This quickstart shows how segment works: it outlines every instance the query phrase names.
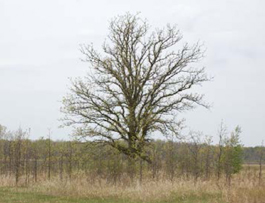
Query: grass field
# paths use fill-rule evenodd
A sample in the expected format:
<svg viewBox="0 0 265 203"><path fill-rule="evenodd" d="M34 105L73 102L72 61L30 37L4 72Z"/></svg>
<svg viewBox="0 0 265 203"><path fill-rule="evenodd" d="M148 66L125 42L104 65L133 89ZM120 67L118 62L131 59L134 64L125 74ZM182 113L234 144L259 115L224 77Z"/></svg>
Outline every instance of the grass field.
<svg viewBox="0 0 265 203"><path fill-rule="evenodd" d="M265 177L260 185L258 179L258 169L257 165L245 165L241 173L234 176L230 187L226 184L224 176L218 183L214 177L207 181L203 180L198 180L196 184L193 180L178 178L173 182L165 180L153 181L147 178L142 184L128 185L119 184L115 185L108 184L102 180L99 182L90 183L85 177L79 176L70 182L54 178L50 181L40 181L35 184L33 182L26 187L22 184L18 187L14 187L14 178L0 177L0 203L113 203L188 203L265 203Z"/></svg>
<svg viewBox="0 0 265 203"><path fill-rule="evenodd" d="M109 203L113 202L122 203L132 203L150 202L164 203L169 202L167 203L174 202L195 203L207 203L216 202L216 200L221 199L216 195L206 194L198 196L194 195L184 196L173 195L169 200L162 201L164 200L152 201L140 201L124 199L114 198L83 198L67 197L63 197L51 195L47 195L36 192L30 192L30 190L23 188L18 188L0 187L0 202L3 203Z"/></svg>
<svg viewBox="0 0 265 203"><path fill-rule="evenodd" d="M47 195L35 192L31 192L27 190L23 189L11 188L0 188L0 202L3 203L102 203L100 202L105 203L116 202L120 203L127 202L131 202L126 200L112 199L111 198L107 199L97 198L93 199L89 198L84 198L64 197L49 195Z"/></svg>

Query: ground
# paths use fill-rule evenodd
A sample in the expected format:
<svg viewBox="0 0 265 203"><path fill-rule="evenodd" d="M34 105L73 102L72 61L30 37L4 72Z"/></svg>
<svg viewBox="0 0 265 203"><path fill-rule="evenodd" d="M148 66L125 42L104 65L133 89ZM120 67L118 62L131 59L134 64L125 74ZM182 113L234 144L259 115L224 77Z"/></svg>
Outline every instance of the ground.
<svg viewBox="0 0 265 203"><path fill-rule="evenodd" d="M139 203L142 201L130 201L125 199L111 198L104 199L100 198L77 198L71 197L55 196L38 193L31 192L24 188L2 187L0 189L0 203L110 203L114 202L121 203ZM171 198L170 200L164 201L157 201L157 203L167 203L165 202L171 203L175 202L176 203L180 202L187 203L211 203L213 199L216 201L217 196L206 195L199 198L195 196L190 195L192 196L181 197L176 195L175 198Z"/></svg>

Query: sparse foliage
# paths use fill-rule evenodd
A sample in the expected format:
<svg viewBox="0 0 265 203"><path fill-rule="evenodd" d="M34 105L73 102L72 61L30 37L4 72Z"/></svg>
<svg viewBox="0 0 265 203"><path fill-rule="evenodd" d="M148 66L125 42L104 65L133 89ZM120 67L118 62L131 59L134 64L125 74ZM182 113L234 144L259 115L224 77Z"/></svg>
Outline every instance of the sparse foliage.
<svg viewBox="0 0 265 203"><path fill-rule="evenodd" d="M175 132L178 125L176 117L179 113L193 108L197 105L207 106L203 101L203 95L191 92L194 87L203 83L209 80L205 73L204 68L195 68L195 63L202 58L203 53L199 44L191 45L180 43L182 36L175 26L168 25L165 29L157 29L153 32L150 32L150 26L136 15L127 14L113 19L110 24L110 33L107 40L103 46L103 53L97 52L92 45L85 45L80 48L85 57L85 61L90 63L90 73L83 79L77 79L72 82L71 93L63 99L64 106L62 110L66 114L65 121L65 125L75 125L77 129L76 134L82 137L92 137L93 141L102 142L111 146L134 159L137 156L147 161L151 161L145 152L144 148L150 141L151 133L160 132L164 135Z"/></svg>

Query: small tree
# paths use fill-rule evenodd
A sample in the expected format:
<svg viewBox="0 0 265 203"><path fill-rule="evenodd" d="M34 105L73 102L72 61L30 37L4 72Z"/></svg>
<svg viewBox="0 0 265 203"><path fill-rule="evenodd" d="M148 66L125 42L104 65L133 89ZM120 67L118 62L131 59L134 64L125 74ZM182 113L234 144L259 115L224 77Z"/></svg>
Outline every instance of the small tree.
<svg viewBox="0 0 265 203"><path fill-rule="evenodd" d="M40 154L41 154L37 140L36 142L35 140L32 144L33 161L33 173L34 181L37 182L38 180L38 162Z"/></svg>
<svg viewBox="0 0 265 203"><path fill-rule="evenodd" d="M243 151L242 146L240 143L240 139L239 137L241 132L241 128L238 126L237 126L234 131L235 132L232 132L230 137L225 139L224 158L224 169L226 176L227 181L230 186L231 184L231 178L233 174L237 173L242 169L243 157Z"/></svg>
<svg viewBox="0 0 265 203"><path fill-rule="evenodd" d="M176 131L173 132L175 133L172 133L166 136L167 140L167 141L165 144L166 152L165 156L165 160L166 172L171 182L173 182L177 167L177 153L176 146L177 140L181 140L181 132L184 127L183 124L183 122L179 122L178 127L180 128Z"/></svg>
<svg viewBox="0 0 265 203"><path fill-rule="evenodd" d="M219 181L222 173L223 168L223 164L222 161L223 163L224 149L224 144L225 144L224 142L227 135L227 130L223 123L224 122L221 122L219 131L218 132L219 142L217 148L217 160L216 167L217 177L217 181Z"/></svg>
<svg viewBox="0 0 265 203"><path fill-rule="evenodd" d="M207 180L208 180L210 176L213 159L213 153L214 155L213 150L212 141L212 137L206 136L205 137L204 145L203 150L204 162L205 178Z"/></svg>
<svg viewBox="0 0 265 203"><path fill-rule="evenodd" d="M26 132L23 131L22 128L20 128L15 132L14 143L14 160L15 176L15 180L16 186L18 185L20 176L21 174L21 163L22 145L23 139L25 138Z"/></svg>
<svg viewBox="0 0 265 203"><path fill-rule="evenodd" d="M0 139L4 139L6 134L7 134L7 128L4 126L0 124Z"/></svg>
<svg viewBox="0 0 265 203"><path fill-rule="evenodd" d="M7 129L4 125L3 127L0 123L0 160L1 160L5 160L3 162L1 161L0 170L0 171L2 175L4 171L5 171L6 159L5 147L6 141Z"/></svg>
<svg viewBox="0 0 265 203"><path fill-rule="evenodd" d="M259 165L259 185L261 185L262 181L262 173L263 169L262 171L263 167L262 169L264 158L264 144L262 140L261 146L258 148L258 157L259 161L258 159Z"/></svg>
<svg viewBox="0 0 265 203"><path fill-rule="evenodd" d="M202 134L199 132L190 132L190 142L188 143L188 147L190 151L191 159L192 172L194 177L194 183L196 184L201 172L201 168L199 164L201 159L201 150L203 146L202 145L201 138Z"/></svg>
<svg viewBox="0 0 265 203"><path fill-rule="evenodd" d="M85 45L81 47L81 51L86 57L85 61L89 62L91 71L85 79L77 79L72 82L71 93L63 99L64 106L62 110L66 114L65 121L65 125L75 125L77 130L77 135L83 137L92 137L94 141L107 143L133 159L137 156L151 162L144 149L146 145L150 140L150 133L158 131L165 135L170 132L174 132L177 125L176 117L180 112L194 108L197 105L208 106L202 101L203 95L191 92L190 90L204 82L209 80L203 68L195 68L195 63L202 58L203 53L199 44L191 46L187 44L182 45L179 43L182 38L182 36L175 26L168 25L165 29L156 29L154 32L150 33L148 24L137 16L127 14L113 19L110 24L110 33L106 42L103 46L103 54L101 54L94 49L92 45Z"/></svg>
<svg viewBox="0 0 265 203"><path fill-rule="evenodd" d="M47 146L48 150L47 148L48 154L48 177L49 181L51 177L51 160L52 156L51 151L52 151L51 146L52 148L51 135L51 129L48 129L48 133Z"/></svg>

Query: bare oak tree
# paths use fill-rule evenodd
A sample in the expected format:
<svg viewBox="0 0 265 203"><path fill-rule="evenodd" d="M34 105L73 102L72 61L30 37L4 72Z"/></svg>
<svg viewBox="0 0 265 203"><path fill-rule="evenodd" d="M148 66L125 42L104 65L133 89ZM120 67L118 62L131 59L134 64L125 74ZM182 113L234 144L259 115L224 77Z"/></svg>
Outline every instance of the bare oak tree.
<svg viewBox="0 0 265 203"><path fill-rule="evenodd" d="M197 85L201 85L204 82L209 80L203 68L197 68L193 67L197 61L203 57L203 53L199 44L190 46L186 43L181 43L182 36L175 26L170 26L150 32L150 28L146 21L142 20L136 15L128 14L116 17L110 23L108 39L103 45L103 53L97 52L92 45L85 45L81 46L81 51L85 56L85 61L90 63L90 73L83 79L77 79L72 81L71 92L64 98L62 111L65 113L65 125L75 125L77 135L83 137L92 137L94 141L103 142L110 145L125 154L133 158L139 157L150 162L150 160L144 151L146 145L150 140L152 132L159 131L164 135L174 132L179 124L176 117L179 113L193 108L198 105L207 106L202 100L204 96L190 91Z"/></svg>

